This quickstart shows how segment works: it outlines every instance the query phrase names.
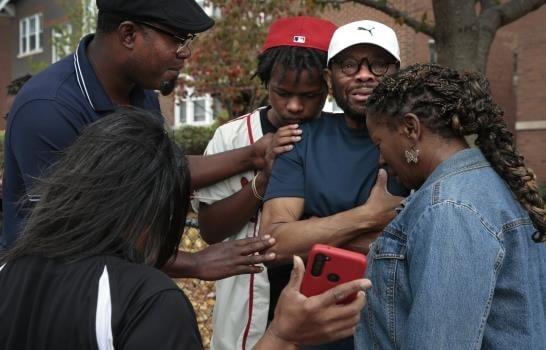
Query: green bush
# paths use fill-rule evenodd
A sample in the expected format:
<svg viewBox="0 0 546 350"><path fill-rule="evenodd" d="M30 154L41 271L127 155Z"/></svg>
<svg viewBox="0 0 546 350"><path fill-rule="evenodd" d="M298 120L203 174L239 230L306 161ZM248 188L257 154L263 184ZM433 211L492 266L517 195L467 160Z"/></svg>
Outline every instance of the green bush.
<svg viewBox="0 0 546 350"><path fill-rule="evenodd" d="M184 126L178 129L173 131L175 142L181 146L182 146L185 151L187 155L202 155L209 141L212 137L216 128L217 128L217 124L213 124L212 126Z"/></svg>

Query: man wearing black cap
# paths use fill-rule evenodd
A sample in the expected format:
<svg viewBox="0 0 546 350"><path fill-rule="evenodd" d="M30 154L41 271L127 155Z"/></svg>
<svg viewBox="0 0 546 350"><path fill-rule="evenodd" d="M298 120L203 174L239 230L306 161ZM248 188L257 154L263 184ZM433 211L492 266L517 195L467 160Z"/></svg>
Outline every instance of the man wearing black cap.
<svg viewBox="0 0 546 350"><path fill-rule="evenodd" d="M57 160L59 153L72 144L84 127L115 110L117 106L132 105L154 112L162 120L159 103L154 89L166 95L173 91L180 70L184 62L191 54L190 44L195 35L212 27L214 23L194 0L96 0L99 11L96 33L83 37L74 53L53 65L30 80L20 92L15 100L7 122L5 147L4 200L5 224L0 240L0 252L9 249L22 229L22 221L32 203L39 200L31 191L33 181L42 176L48 167ZM260 271L260 267L253 265L273 258L273 255L248 255L268 247L267 240L253 239L212 246L196 254L181 254L169 270L172 276L217 279L236 274ZM271 138L267 138L249 147L210 157L189 157L193 188L197 188L249 169L265 165L263 154Z"/></svg>

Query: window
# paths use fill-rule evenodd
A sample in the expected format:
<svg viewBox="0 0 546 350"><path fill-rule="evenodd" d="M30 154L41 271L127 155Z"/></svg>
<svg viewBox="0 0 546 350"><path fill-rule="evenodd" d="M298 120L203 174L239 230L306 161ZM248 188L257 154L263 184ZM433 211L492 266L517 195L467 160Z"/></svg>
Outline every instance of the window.
<svg viewBox="0 0 546 350"><path fill-rule="evenodd" d="M179 124L187 124L187 104L185 100L181 100L179 103L178 107L179 111L179 119L178 117Z"/></svg>
<svg viewBox="0 0 546 350"><path fill-rule="evenodd" d="M42 52L42 30L42 14L36 14L31 16L27 17L21 19L19 23L19 56L29 55Z"/></svg>
<svg viewBox="0 0 546 350"><path fill-rule="evenodd" d="M212 17L215 18L219 18L221 15L221 11L219 7L216 7L208 1L206 0L196 0L196 1L200 7L201 6L207 15Z"/></svg>
<svg viewBox="0 0 546 350"><path fill-rule="evenodd" d="M212 124L212 123L217 116L217 108L213 98L208 94L200 96L193 96L184 98L180 97L176 97L175 106L175 122L174 129L185 125L197 125L204 126ZM185 96L191 95L189 93Z"/></svg>
<svg viewBox="0 0 546 350"><path fill-rule="evenodd" d="M194 122L198 123L207 121L206 120L206 101L204 97L198 97L193 100L194 109L193 118Z"/></svg>
<svg viewBox="0 0 546 350"><path fill-rule="evenodd" d="M69 54L72 50L71 44L72 28L71 24L64 24L52 29L52 64L58 61Z"/></svg>
<svg viewBox="0 0 546 350"><path fill-rule="evenodd" d="M222 101L221 103L220 99L215 97L212 102L213 116L212 115L213 120L215 120L222 114L223 110Z"/></svg>

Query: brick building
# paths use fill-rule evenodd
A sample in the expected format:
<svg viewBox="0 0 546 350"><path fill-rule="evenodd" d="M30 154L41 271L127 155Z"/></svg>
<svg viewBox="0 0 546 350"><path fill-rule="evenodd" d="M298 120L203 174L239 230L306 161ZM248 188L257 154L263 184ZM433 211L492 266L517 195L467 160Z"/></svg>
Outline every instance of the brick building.
<svg viewBox="0 0 546 350"><path fill-rule="evenodd" d="M536 172L541 182L546 183L546 8L542 5L540 9L501 29L497 34L491 49L487 70L495 99L505 110L506 119L515 134L519 148L529 164ZM30 0L0 0L0 112L2 116L7 112L5 103L6 87L11 80L33 70L40 61L50 63L59 58L52 45L54 38L54 27L67 20L67 16L57 1ZM427 62L434 59L434 44L425 34L416 34L410 27L397 25L393 19L377 11L358 4L345 3L339 11L328 10L323 16L338 24L342 24L361 19L374 19L392 26L398 34L401 45L402 66L418 62ZM211 116L215 107L210 98L197 96L190 99L162 99L162 107L169 123L175 126L190 122L205 124L213 120ZM432 18L431 0L392 0L396 7L419 19L424 11L428 11L428 18ZM94 5L94 0L83 0L90 4L91 9ZM4 128L4 120L0 117L0 128Z"/></svg>

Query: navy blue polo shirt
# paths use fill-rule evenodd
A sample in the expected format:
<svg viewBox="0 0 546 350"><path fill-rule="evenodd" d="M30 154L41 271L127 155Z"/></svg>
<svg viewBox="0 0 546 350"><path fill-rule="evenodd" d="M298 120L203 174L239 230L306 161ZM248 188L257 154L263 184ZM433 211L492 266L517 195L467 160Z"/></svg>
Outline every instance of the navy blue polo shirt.
<svg viewBox="0 0 546 350"><path fill-rule="evenodd" d="M84 127L115 110L116 106L110 99L97 77L87 56L86 49L93 38L92 34L82 38L75 53L54 64L28 81L17 95L8 117L5 140L5 166L3 182L3 196L4 222L3 231L0 237L0 251L11 247L22 228L22 222L34 198L31 192L33 181L47 172L47 168L58 159L62 151L73 143ZM154 112L161 118L159 102L155 92L135 87L130 97L132 105Z"/></svg>

